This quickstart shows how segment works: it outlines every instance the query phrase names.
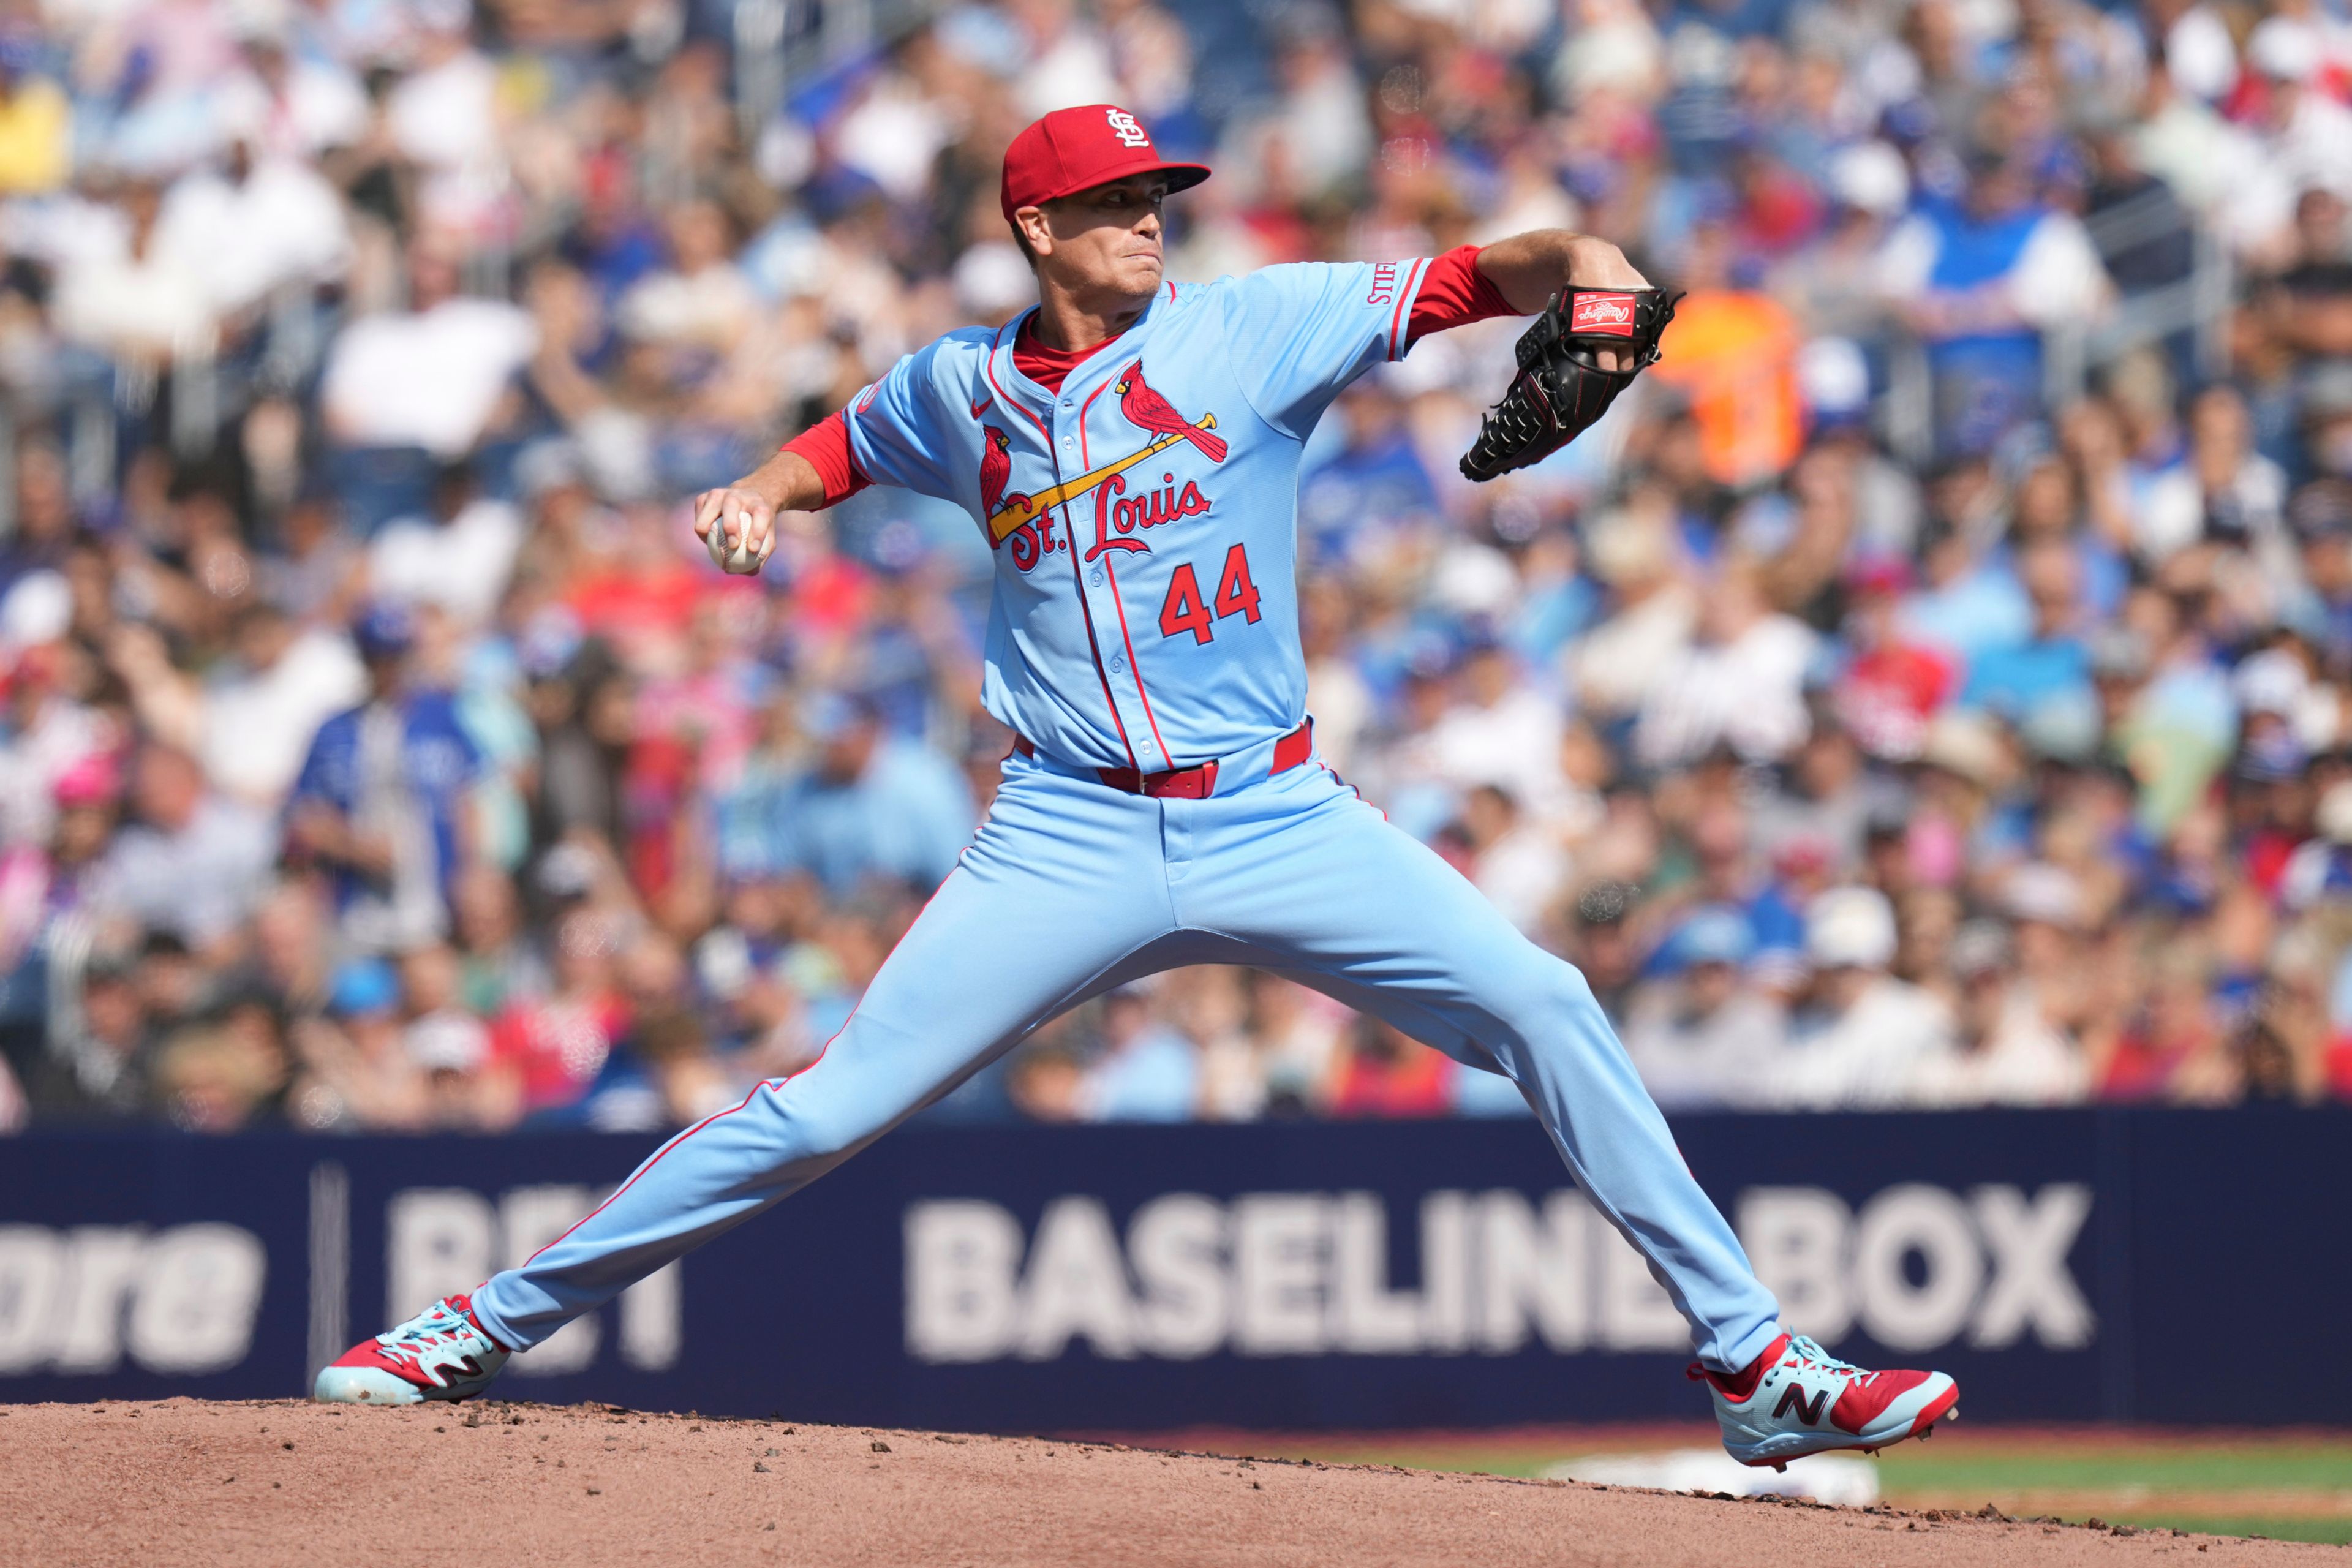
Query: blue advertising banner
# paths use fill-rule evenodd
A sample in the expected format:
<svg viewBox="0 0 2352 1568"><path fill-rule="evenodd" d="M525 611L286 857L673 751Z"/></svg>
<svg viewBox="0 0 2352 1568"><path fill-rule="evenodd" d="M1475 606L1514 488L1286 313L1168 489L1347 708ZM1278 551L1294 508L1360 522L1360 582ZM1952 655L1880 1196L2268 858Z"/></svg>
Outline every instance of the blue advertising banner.
<svg viewBox="0 0 2352 1568"><path fill-rule="evenodd" d="M799 1196L643 1283L514 1363L500 1391L517 1397L984 1431L1187 1426L1405 1427L1697 1417L1682 1324L1640 1260L1585 1202L1528 1121L903 1130ZM1675 1131L1693 1171L1726 1210L1790 1323L1863 1363L1937 1365L1959 1377L1972 1418L2226 1423L2331 1422L2352 1397L2352 1364L2320 1340L2352 1292L2336 1196L2352 1188L2352 1112L2105 1110L1864 1116L1684 1117ZM654 1144L646 1138L234 1139L44 1133L0 1142L0 1400L291 1395L348 1342L530 1253L599 1200ZM2184 1376L2182 1352L2224 1336L2227 1375Z"/></svg>

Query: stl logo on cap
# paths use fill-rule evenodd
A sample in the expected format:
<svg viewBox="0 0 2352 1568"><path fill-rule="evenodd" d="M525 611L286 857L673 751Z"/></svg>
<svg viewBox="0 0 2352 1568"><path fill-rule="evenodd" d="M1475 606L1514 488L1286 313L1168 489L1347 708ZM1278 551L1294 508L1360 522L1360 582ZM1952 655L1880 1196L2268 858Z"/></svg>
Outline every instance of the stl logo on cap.
<svg viewBox="0 0 2352 1568"><path fill-rule="evenodd" d="M1092 104L1055 110L1025 128L1014 138L1005 153L1001 204L1008 223L1021 206L1038 205L1109 183L1144 174L1165 174L1171 193L1188 188L1209 177L1209 169L1199 163L1165 161L1155 149L1149 132L1134 114L1118 105Z"/></svg>
<svg viewBox="0 0 2352 1568"><path fill-rule="evenodd" d="M1125 145L1133 149L1145 149L1150 146L1149 135L1132 114L1121 109L1113 107L1107 110L1107 122L1111 132Z"/></svg>

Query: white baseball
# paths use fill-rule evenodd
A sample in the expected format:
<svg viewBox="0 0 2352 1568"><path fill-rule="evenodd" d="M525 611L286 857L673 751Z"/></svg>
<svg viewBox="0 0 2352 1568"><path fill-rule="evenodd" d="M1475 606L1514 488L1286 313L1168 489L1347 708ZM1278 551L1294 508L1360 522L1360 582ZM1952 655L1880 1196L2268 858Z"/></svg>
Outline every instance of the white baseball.
<svg viewBox="0 0 2352 1568"><path fill-rule="evenodd" d="M715 520L706 541L712 561L725 572L734 574L752 574L760 570L761 559L750 546L751 520L749 512L739 512L735 517L734 541L730 547L725 518Z"/></svg>

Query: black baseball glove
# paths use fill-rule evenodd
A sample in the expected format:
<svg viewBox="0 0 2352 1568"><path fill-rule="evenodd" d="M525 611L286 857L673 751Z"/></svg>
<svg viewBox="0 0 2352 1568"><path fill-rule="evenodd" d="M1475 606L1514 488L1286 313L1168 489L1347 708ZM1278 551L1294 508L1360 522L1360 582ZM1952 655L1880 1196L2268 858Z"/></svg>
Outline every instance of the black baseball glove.
<svg viewBox="0 0 2352 1568"><path fill-rule="evenodd" d="M1632 290L1570 287L1560 289L1517 343L1517 374L1501 401L1486 414L1475 446L1459 462L1465 477L1481 482L1543 459L1597 422L1638 373L1659 359L1659 342L1682 295L1653 289ZM1618 350L1627 368L1612 371L1601 369L1596 353L1604 347Z"/></svg>

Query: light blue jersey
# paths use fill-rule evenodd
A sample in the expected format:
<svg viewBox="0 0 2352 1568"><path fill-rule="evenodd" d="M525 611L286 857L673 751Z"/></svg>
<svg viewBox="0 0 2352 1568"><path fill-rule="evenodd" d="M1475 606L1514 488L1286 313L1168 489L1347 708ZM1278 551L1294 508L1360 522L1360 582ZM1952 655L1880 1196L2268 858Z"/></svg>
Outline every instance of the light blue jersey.
<svg viewBox="0 0 2352 1568"><path fill-rule="evenodd" d="M1426 262L1280 267L1202 287L1168 286L1135 326L1084 360L1052 395L1013 368L1014 326L950 334L903 361L846 411L853 456L867 479L955 500L980 520L998 555L984 689L988 708L1024 738L982 827L816 1063L677 1136L572 1232L473 1294L471 1310L500 1345L530 1346L638 1279L781 1200L957 1086L1066 1008L1159 971L1191 963L1243 963L1293 977L1504 1079L1536 1115L1598 1208L1639 1251L1690 1322L1693 1349L1715 1371L1736 1372L1776 1342L1778 1307L1687 1167L1588 985L1571 966L1529 942L1435 854L1386 820L1312 757L1293 579L1297 469L1304 443L1332 398L1368 366L1404 352L1412 300Z"/></svg>
<svg viewBox="0 0 2352 1568"><path fill-rule="evenodd" d="M1228 756L1296 728L1305 715L1306 679L1298 637L1295 577L1297 478L1303 447L1328 405L1365 369L1404 353L1412 300L1427 261L1284 265L1205 285L1165 284L1140 320L1075 367L1055 395L1019 373L1012 348L1020 324L953 332L903 360L845 411L853 454L866 477L961 504L979 519L996 552L996 587L985 652L984 701L990 711L1047 754L1077 764L1160 772Z"/></svg>

